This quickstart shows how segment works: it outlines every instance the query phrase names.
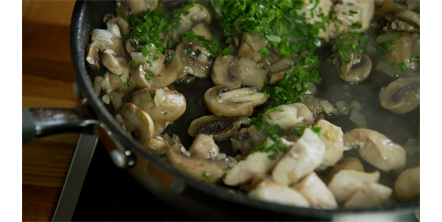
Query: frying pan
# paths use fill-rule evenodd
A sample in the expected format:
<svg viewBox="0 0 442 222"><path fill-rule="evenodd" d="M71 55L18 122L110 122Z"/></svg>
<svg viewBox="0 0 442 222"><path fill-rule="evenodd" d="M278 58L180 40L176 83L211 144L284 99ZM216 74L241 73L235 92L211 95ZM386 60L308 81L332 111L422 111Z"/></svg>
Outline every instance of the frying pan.
<svg viewBox="0 0 442 222"><path fill-rule="evenodd" d="M214 185L199 181L181 172L153 153L145 149L136 141L130 138L114 119L111 108L103 103L94 93L92 79L101 73L92 71L86 64L85 59L87 46L90 42L90 32L96 28L106 28L102 20L103 16L110 13L115 15L115 1L98 1L77 1L73 12L70 29L70 47L73 66L77 76L79 88L85 99L83 105L77 108L69 110L58 109L23 109L23 144L37 137L66 130L79 130L97 134L114 160L117 165L125 169L144 186L161 200L197 219L216 220L314 220L355 221L362 219L395 221L416 220L414 214L419 208L419 201L403 203L366 209L336 209L330 210L295 207L265 202L249 198L245 195L232 192L228 188L221 185ZM183 129L183 125L188 125L195 118L206 114L207 110L198 111L187 112L170 127L165 132L179 132L174 129L181 129L178 134L184 144L191 139ZM195 100L189 100L186 95L191 93L194 87L188 87L184 85L179 91L183 93L188 101L188 109L200 102ZM198 80L201 87L210 87L210 81L204 80Z"/></svg>

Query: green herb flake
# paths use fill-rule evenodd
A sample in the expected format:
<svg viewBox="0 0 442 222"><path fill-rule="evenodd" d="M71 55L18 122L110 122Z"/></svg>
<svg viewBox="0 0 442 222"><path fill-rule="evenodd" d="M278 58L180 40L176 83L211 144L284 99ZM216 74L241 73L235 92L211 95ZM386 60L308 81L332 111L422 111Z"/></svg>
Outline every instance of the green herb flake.
<svg viewBox="0 0 442 222"><path fill-rule="evenodd" d="M271 109L273 111L278 111L283 112L284 111L281 106L278 106Z"/></svg>
<svg viewBox="0 0 442 222"><path fill-rule="evenodd" d="M128 76L126 79L127 84L128 82L129 84L130 79Z"/></svg>
<svg viewBox="0 0 442 222"><path fill-rule="evenodd" d="M157 94L151 94L152 99L154 99L156 95Z"/></svg>
<svg viewBox="0 0 442 222"><path fill-rule="evenodd" d="M194 51L190 48L188 48L187 51L187 53L192 53Z"/></svg>
<svg viewBox="0 0 442 222"><path fill-rule="evenodd" d="M211 148L208 152L212 154L215 153Z"/></svg>
<svg viewBox="0 0 442 222"><path fill-rule="evenodd" d="M235 165L236 164L230 163L228 166L229 169L232 169Z"/></svg>
<svg viewBox="0 0 442 222"><path fill-rule="evenodd" d="M207 172L203 172L202 175L202 177L206 179L208 181L210 181L210 177L205 173Z"/></svg>
<svg viewBox="0 0 442 222"><path fill-rule="evenodd" d="M269 113L267 113L267 115L268 119L273 120Z"/></svg>
<svg viewBox="0 0 442 222"><path fill-rule="evenodd" d="M269 55L269 50L265 47L261 47L260 52L261 53L263 57L265 57Z"/></svg>
<svg viewBox="0 0 442 222"><path fill-rule="evenodd" d="M166 157L167 155L167 153L162 153L158 155L160 158Z"/></svg>
<svg viewBox="0 0 442 222"><path fill-rule="evenodd" d="M165 110L164 115L167 115L169 113L166 111Z"/></svg>
<svg viewBox="0 0 442 222"><path fill-rule="evenodd" d="M349 11L350 15L354 15L359 13L353 10L351 10Z"/></svg>

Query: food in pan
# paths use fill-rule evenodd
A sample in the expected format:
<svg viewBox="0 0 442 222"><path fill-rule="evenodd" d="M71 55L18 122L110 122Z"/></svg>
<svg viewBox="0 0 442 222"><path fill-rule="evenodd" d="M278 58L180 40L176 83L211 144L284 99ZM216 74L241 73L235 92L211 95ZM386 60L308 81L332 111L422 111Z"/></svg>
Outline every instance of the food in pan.
<svg viewBox="0 0 442 222"><path fill-rule="evenodd" d="M105 74L94 78L94 91L115 113L116 120L130 136L177 168L199 180L228 186L235 192L265 201L302 207L325 208L366 208L419 199L419 138L420 32L419 1L329 0L194 1L116 0L116 15L106 14L103 19L108 29L93 29L86 59L92 70L106 70ZM178 128L195 139L186 148L177 135L166 132L169 126L176 124L189 108L208 110ZM183 84L194 88L200 104L196 107L189 107L190 98L179 91ZM412 133L397 135L404 130L391 119L405 119L410 117L418 120L409 122ZM210 83L203 93L197 93L199 80Z"/></svg>

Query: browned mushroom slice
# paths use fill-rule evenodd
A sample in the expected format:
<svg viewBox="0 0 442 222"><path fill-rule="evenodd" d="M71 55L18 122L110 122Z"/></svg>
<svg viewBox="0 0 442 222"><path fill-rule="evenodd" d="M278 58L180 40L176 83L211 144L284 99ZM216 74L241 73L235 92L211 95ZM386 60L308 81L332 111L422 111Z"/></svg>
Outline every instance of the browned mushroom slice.
<svg viewBox="0 0 442 222"><path fill-rule="evenodd" d="M351 145L355 145L359 146L359 153L363 159L379 169L383 171L388 172L391 170L400 170L405 166L406 162L406 151L399 144L395 143L388 138L384 135L380 133L373 130L367 129L355 129L351 131L344 134L344 145L348 146Z"/></svg>
<svg viewBox="0 0 442 222"><path fill-rule="evenodd" d="M158 0L117 0L116 3L116 8L115 6L117 16L126 19L128 15L134 14L137 15L144 11L150 10L151 11L155 10L158 6Z"/></svg>
<svg viewBox="0 0 442 222"><path fill-rule="evenodd" d="M231 138L232 145L232 149L235 153L236 150L240 150L241 154L247 156L253 148L252 142L249 133L249 128L245 127L247 128L242 128L238 131L237 135L236 133L233 138Z"/></svg>
<svg viewBox="0 0 442 222"><path fill-rule="evenodd" d="M245 58L253 61L256 62L260 61L262 57L262 54L260 53L260 49L267 46L268 42L268 40L262 38L259 33L257 33L253 36L248 33L245 33L242 40L241 41L241 45L238 52L238 56L241 58Z"/></svg>
<svg viewBox="0 0 442 222"><path fill-rule="evenodd" d="M257 92L249 88L245 88L230 90L228 86L223 85L219 85L211 88L207 90L204 96L204 100L207 107L209 111L218 116L248 116L252 115L253 111L253 107L260 105L266 102L268 98L264 93Z"/></svg>
<svg viewBox="0 0 442 222"><path fill-rule="evenodd" d="M190 175L199 180L202 180L207 182L214 183L221 179L236 162L235 158L229 157L223 159L219 159L203 158L199 155L193 155L188 151L184 148L182 144L176 144L169 149L166 156L169 162L180 170Z"/></svg>
<svg viewBox="0 0 442 222"><path fill-rule="evenodd" d="M409 112L417 107L420 103L420 78L417 77L413 78L399 78L391 83L384 89L382 89L379 95L380 101L382 107L395 113L402 114Z"/></svg>
<svg viewBox="0 0 442 222"><path fill-rule="evenodd" d="M132 97L133 103L149 114L153 120L155 124L155 132L160 133L164 130L167 125L177 119L185 112L186 108L186 100L184 96L180 93L176 91L171 91L166 89L162 89L150 87L148 88L142 89L135 92Z"/></svg>
<svg viewBox="0 0 442 222"><path fill-rule="evenodd" d="M102 61L103 65L107 68L113 73L117 75L122 76L123 80L126 80L127 77L129 77L130 68L127 65L124 59L121 55L110 49L108 49L104 51L104 56L103 54Z"/></svg>
<svg viewBox="0 0 442 222"><path fill-rule="evenodd" d="M230 68L232 64L232 62L235 58L235 56L231 55L221 55L216 58L216 59L213 65L211 76L212 81L216 85L226 85L231 89L236 89L241 87L241 80L230 71Z"/></svg>
<svg viewBox="0 0 442 222"><path fill-rule="evenodd" d="M229 70L233 76L237 76L241 81L241 84L246 86L255 87L260 88L258 89L263 89L265 80L266 80L267 76L267 70L260 68L257 67L257 63L249 59L245 58L240 58L242 59L235 58L232 62L231 66Z"/></svg>
<svg viewBox="0 0 442 222"><path fill-rule="evenodd" d="M396 12L395 17L401 19L415 24L418 26L420 26L420 15L415 12L411 10L405 9L401 9Z"/></svg>
<svg viewBox="0 0 442 222"><path fill-rule="evenodd" d="M369 75L371 71L372 65L371 59L366 55L362 54L360 57L354 53L350 53L350 57L351 61L347 64L346 61L342 60L341 63L340 78L347 82L359 82L365 80Z"/></svg>
<svg viewBox="0 0 442 222"><path fill-rule="evenodd" d="M188 9L188 13L186 14L182 14L181 13L179 23L180 21L180 25L176 31L171 31L167 34L173 42L177 43L181 40L181 36L185 33L189 31L193 27L200 23L203 23L207 25L210 25L211 21L211 15L209 11L202 5L198 4L194 4L191 8Z"/></svg>
<svg viewBox="0 0 442 222"><path fill-rule="evenodd" d="M86 48L87 54L86 61L87 61L89 66L92 70L97 71L100 69L99 60L99 51L100 45L98 41L93 41L92 43L88 45L87 50Z"/></svg>
<svg viewBox="0 0 442 222"><path fill-rule="evenodd" d="M195 35L200 36L204 36L206 40L211 40L213 39L212 35L207 27L205 23L199 23L193 27L192 30L195 34Z"/></svg>
<svg viewBox="0 0 442 222"><path fill-rule="evenodd" d="M182 63L182 67L181 72L179 78L181 78L188 74L192 75L199 78L207 77L210 73L211 69L214 59L211 53L207 49L200 46L203 41L183 41L176 47L176 53L181 59Z"/></svg>
<svg viewBox="0 0 442 222"><path fill-rule="evenodd" d="M205 134L211 136L215 141L219 141L224 140L229 138L239 129L241 125L241 121L239 117L220 117L212 115L204 116L197 119L193 120L188 130L189 135L195 137L199 134Z"/></svg>
<svg viewBox="0 0 442 222"><path fill-rule="evenodd" d="M152 120L150 116L145 112L132 103L126 103L118 110L117 114L120 114L124 122L124 126L125 130L131 132L135 139L139 141L144 147L147 147L150 141L153 136L154 130L154 125Z"/></svg>
<svg viewBox="0 0 442 222"><path fill-rule="evenodd" d="M164 53L167 59L168 58L172 58L167 60L163 60L165 68L158 74L154 76L155 79L158 83L160 87L164 87L168 86L174 82L178 77L181 71L182 65L181 59L179 55L175 54L173 50L167 49Z"/></svg>

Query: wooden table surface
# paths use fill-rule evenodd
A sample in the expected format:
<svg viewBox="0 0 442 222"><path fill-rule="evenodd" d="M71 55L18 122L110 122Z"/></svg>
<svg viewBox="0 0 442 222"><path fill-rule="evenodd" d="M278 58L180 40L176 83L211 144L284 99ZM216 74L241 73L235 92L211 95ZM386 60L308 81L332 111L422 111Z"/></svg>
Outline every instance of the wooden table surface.
<svg viewBox="0 0 442 222"><path fill-rule="evenodd" d="M69 44L69 26L71 16L75 1L22 1L23 18L22 71L22 107L27 108L51 107L66 108L73 108L81 103L75 99L72 90L72 84L77 80L71 62ZM75 133L66 133L35 140L22 146L22 221L51 221L69 168L79 135Z"/></svg>

